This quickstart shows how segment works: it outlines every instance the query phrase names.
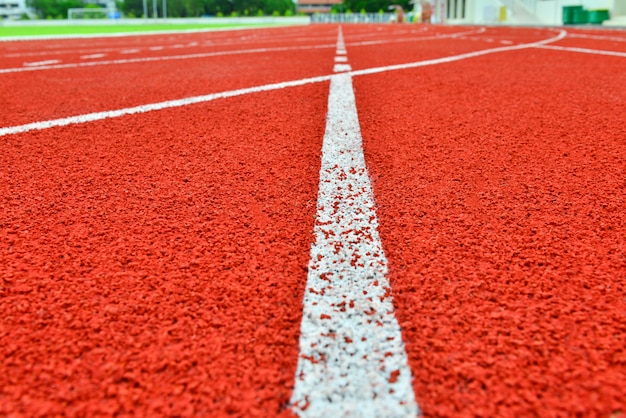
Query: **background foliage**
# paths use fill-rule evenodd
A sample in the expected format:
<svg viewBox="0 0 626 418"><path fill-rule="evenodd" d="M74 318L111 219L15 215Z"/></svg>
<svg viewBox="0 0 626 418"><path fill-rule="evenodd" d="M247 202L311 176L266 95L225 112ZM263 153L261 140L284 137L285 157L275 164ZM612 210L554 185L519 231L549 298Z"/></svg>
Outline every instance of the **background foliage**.
<svg viewBox="0 0 626 418"><path fill-rule="evenodd" d="M295 6L292 0L167 0L167 17L189 17L212 16L246 16L269 15L292 15L295 11ZM40 18L67 18L67 9L72 8L88 7L80 0L27 0L28 5L34 9ZM143 0L123 0L117 2L118 9L122 11L127 17L141 17L143 13ZM148 14L152 17L152 0L148 0ZM158 0L158 12L160 16L162 0Z"/></svg>
<svg viewBox="0 0 626 418"><path fill-rule="evenodd" d="M344 0L342 4L332 7L337 12L345 12L349 10L355 13L364 11L368 13L375 13L381 10L384 12L391 12L388 7L393 4L400 5L406 11L413 10L413 6L408 2L411 0L396 0L392 1L388 0Z"/></svg>

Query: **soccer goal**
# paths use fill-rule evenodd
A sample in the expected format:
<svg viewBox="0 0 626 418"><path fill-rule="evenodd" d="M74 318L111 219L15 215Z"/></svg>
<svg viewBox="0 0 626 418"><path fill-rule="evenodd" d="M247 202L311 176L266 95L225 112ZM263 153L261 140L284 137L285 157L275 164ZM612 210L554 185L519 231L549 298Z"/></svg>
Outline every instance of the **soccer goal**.
<svg viewBox="0 0 626 418"><path fill-rule="evenodd" d="M106 8L69 8L68 11L68 20L96 19L105 19L109 18L110 10Z"/></svg>

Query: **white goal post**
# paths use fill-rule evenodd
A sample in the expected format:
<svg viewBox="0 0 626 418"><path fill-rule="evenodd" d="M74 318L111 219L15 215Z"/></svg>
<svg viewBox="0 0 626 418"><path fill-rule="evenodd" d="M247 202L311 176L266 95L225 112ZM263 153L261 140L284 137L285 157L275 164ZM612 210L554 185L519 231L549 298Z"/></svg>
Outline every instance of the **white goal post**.
<svg viewBox="0 0 626 418"><path fill-rule="evenodd" d="M68 20L89 19L104 19L115 18L110 16L111 13L120 13L106 8L69 8L68 11Z"/></svg>

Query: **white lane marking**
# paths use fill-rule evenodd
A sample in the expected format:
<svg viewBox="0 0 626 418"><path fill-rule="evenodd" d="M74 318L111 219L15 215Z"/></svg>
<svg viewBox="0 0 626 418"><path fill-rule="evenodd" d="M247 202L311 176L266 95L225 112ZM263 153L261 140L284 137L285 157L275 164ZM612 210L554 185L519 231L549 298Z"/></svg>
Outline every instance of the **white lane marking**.
<svg viewBox="0 0 626 418"><path fill-rule="evenodd" d="M73 68L80 67L88 67L102 65L118 65L136 63L176 60L195 59L219 56L245 54L275 52L295 50L323 49L334 48L336 44L326 44L324 45L301 46L285 47L262 48L228 51L223 51L192 54L152 57L134 58L89 62L69 63L58 65L52 65L52 63L38 67L34 67L0 68L0 74L29 71L35 71ZM461 32L452 34L423 37L409 38L396 40L355 42L348 44L351 46L364 46L403 42L434 40L449 38L453 38L460 34L468 32ZM140 49L127 49L120 52L124 54L138 53ZM198 45L198 42L192 42L187 45L192 46ZM341 53L345 55L345 50ZM472 31L473 34L478 31Z"/></svg>
<svg viewBox="0 0 626 418"><path fill-rule="evenodd" d="M335 58L334 56L334 61L337 62L346 62L348 61L347 57L343 56L336 56Z"/></svg>
<svg viewBox="0 0 626 418"><path fill-rule="evenodd" d="M165 48L162 46L155 46L147 48L152 51L157 51L162 50Z"/></svg>
<svg viewBox="0 0 626 418"><path fill-rule="evenodd" d="M59 60L44 60L46 61L29 62L25 62L22 64L26 67L29 67L36 68L40 66L48 66L52 64L56 64L62 62Z"/></svg>
<svg viewBox="0 0 626 418"><path fill-rule="evenodd" d="M326 128L323 142L315 232L316 241L312 247L305 293L300 340L300 353L291 403L295 413L301 417L416 417L419 412L411 383L411 375L399 325L395 317L387 275L387 262L380 240L373 193L365 163L351 76L347 73L331 77Z"/></svg>
<svg viewBox="0 0 626 418"><path fill-rule="evenodd" d="M349 64L335 64L333 70L333 72L337 73L338 72L345 72L353 70Z"/></svg>
<svg viewBox="0 0 626 418"><path fill-rule="evenodd" d="M96 54L92 54L80 56L80 59L97 59L102 58L106 56L106 54L102 53L98 53Z"/></svg>
<svg viewBox="0 0 626 418"><path fill-rule="evenodd" d="M450 34L438 34L430 36L425 36L406 38L397 39L389 40L377 40L367 41L353 42L346 44L349 46L365 46L385 44L396 43L411 42L422 41L437 40L441 40L450 38L467 39L462 36L472 34L479 34L485 32L485 28L480 28L476 30L452 33Z"/></svg>
<svg viewBox="0 0 626 418"><path fill-rule="evenodd" d="M346 52L345 51L345 44L342 29L341 25L338 30L337 43L336 41L337 52L342 51Z"/></svg>
<svg viewBox="0 0 626 418"><path fill-rule="evenodd" d="M500 40L501 45L502 44L509 45L513 44L513 42L509 40Z"/></svg>
<svg viewBox="0 0 626 418"><path fill-rule="evenodd" d="M626 37L605 36L597 35L584 34L572 33L568 33L568 37L581 38L600 40L603 40L619 42L626 42Z"/></svg>
<svg viewBox="0 0 626 418"><path fill-rule="evenodd" d="M16 126L0 128L0 136L45 129L73 124L83 123L138 113L143 113L151 111L184 106L211 101L217 99L290 87L298 86L330 80L332 75L321 76L242 89L155 103L117 110L93 113L39 122L35 122ZM415 68L452 62L489 54L535 47L562 39L565 35L566 31L561 31L558 36L537 42L512 46L487 49L475 52L441 58L396 65L377 67L345 73L354 76L364 75Z"/></svg>
<svg viewBox="0 0 626 418"><path fill-rule="evenodd" d="M526 44L522 44L511 46L492 48L446 57L403 64L394 65L351 71L349 74L353 76L367 75L390 71L400 70L453 62L490 54L524 49L528 48L537 47L551 42L555 42L563 39L566 35L566 30L561 30L557 36L544 40Z"/></svg>
<svg viewBox="0 0 626 418"><path fill-rule="evenodd" d="M182 55L147 57L122 59L103 61L87 62L71 63L28 68L10 68L0 69L0 74L38 70L63 69L70 68L95 66L104 65L113 65L164 61L194 59L230 55L262 53L303 49L317 49L332 48L336 45L316 45L318 46L296 47L257 48L253 49L227 51L223 51Z"/></svg>
<svg viewBox="0 0 626 418"><path fill-rule="evenodd" d="M583 48L573 47L568 47L548 45L539 45L534 48L548 49L553 50L574 52L591 54L613 56L622 57L626 57L626 52L613 51L605 50L600 50Z"/></svg>
<svg viewBox="0 0 626 418"><path fill-rule="evenodd" d="M243 95L248 94L310 84L329 80L333 76L328 75L292 81L271 84L216 93L211 94L155 103L116 110L91 113L52 120L31 123L17 126L0 128L0 136L26 132L36 130L41 130L56 127L89 122L135 114L171 108L186 106L193 104L208 102L213 100Z"/></svg>

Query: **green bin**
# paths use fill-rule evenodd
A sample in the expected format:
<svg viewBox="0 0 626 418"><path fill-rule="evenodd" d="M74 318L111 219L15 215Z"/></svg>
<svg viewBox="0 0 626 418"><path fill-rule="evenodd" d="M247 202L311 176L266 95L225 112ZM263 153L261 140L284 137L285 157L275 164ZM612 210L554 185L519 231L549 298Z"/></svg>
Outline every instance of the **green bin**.
<svg viewBox="0 0 626 418"><path fill-rule="evenodd" d="M574 22L574 12L580 11L584 11L583 6L565 6L562 8L563 12L563 24L573 24Z"/></svg>
<svg viewBox="0 0 626 418"><path fill-rule="evenodd" d="M604 21L609 19L609 10L605 9L599 9L597 10L589 10L588 12L587 19L588 23L595 24L602 24Z"/></svg>
<svg viewBox="0 0 626 418"><path fill-rule="evenodd" d="M573 12L573 16L572 23L575 24L587 24L588 22L588 11L586 10L576 10Z"/></svg>

